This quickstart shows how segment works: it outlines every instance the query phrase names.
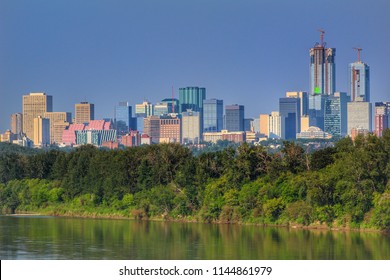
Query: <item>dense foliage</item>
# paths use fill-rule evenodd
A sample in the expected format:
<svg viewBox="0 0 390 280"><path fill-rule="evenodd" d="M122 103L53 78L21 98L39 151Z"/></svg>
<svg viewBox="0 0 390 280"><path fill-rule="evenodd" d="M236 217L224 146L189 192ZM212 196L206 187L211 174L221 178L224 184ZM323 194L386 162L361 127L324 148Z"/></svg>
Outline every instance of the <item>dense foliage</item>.
<svg viewBox="0 0 390 280"><path fill-rule="evenodd" d="M0 151L0 208L6 211L41 211L54 214L89 213L93 215L108 214L141 218L155 217L213 222L247 222L265 224L325 225L343 227L365 227L383 229L390 229L390 132L388 129L380 139L372 135L357 138L354 143L348 138L338 141L335 146L308 153L298 144L284 141L281 153L268 153L264 147L244 144L237 147L228 146L223 150L205 152L195 156L188 148L174 144L164 144L109 151L86 145L68 152L53 150L37 153L24 153L7 146L7 152Z"/></svg>

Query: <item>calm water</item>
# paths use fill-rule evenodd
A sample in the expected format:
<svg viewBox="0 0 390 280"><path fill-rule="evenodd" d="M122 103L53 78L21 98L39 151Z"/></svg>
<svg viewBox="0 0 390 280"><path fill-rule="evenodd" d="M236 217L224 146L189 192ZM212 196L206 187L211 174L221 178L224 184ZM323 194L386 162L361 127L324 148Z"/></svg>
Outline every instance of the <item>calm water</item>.
<svg viewBox="0 0 390 280"><path fill-rule="evenodd" d="M0 259L139 259L143 260L152 259L183 259L187 260L198 259L348 259L390 259L390 236L378 233L346 232L338 232L279 228L252 226L220 225L156 222L145 222L126 220L85 219L31 216L0 216Z"/></svg>

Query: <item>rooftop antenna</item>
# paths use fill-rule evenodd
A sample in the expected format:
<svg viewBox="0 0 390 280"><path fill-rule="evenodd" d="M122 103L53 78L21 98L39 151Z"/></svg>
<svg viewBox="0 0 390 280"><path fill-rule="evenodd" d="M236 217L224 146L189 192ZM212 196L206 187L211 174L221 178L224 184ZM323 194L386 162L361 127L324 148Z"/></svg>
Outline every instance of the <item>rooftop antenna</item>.
<svg viewBox="0 0 390 280"><path fill-rule="evenodd" d="M320 38L321 46L324 46L324 38L325 30L321 29L318 29L318 32L320 32Z"/></svg>
<svg viewBox="0 0 390 280"><path fill-rule="evenodd" d="M172 113L175 113L174 106L174 88L172 84Z"/></svg>
<svg viewBox="0 0 390 280"><path fill-rule="evenodd" d="M353 49L357 51L358 55L358 62L361 62L361 51L364 49L355 47Z"/></svg>

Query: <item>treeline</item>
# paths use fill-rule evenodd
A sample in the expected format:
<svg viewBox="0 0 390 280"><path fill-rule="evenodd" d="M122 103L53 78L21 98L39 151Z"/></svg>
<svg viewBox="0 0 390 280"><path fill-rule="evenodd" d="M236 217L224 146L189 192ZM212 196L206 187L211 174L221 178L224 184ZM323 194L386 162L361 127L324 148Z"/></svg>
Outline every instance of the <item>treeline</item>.
<svg viewBox="0 0 390 280"><path fill-rule="evenodd" d="M69 152L54 150L33 154L9 151L0 153L0 208L6 211L38 211L57 214L84 213L109 214L139 218L161 217L167 219L196 220L210 222L245 222L265 224L286 224L309 225L325 224L340 227L390 229L390 133L388 129L380 139L372 135L357 138L354 143L348 138L338 141L334 147L308 153L300 146L292 142L285 142L280 153L268 153L264 147L244 144L237 147L228 147L222 151L208 152L195 156L184 146L173 144L164 144L109 151L98 149L92 146L83 146Z"/></svg>

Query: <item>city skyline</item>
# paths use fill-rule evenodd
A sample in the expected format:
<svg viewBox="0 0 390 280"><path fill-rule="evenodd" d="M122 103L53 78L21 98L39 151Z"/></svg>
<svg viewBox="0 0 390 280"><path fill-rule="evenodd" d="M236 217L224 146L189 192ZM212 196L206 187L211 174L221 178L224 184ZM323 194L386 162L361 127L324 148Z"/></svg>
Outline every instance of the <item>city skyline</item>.
<svg viewBox="0 0 390 280"><path fill-rule="evenodd" d="M363 47L362 60L371 67L371 102L386 101L390 87L387 66L390 62L385 49L390 40L384 31L390 22L386 15L390 5L385 1L376 1L376 5L358 1L342 1L336 4L330 1L311 1L309 6L307 1L264 3L246 1L238 3L216 1L212 3L201 1L194 3L181 3L177 1L168 1L166 5L153 1L141 3L119 1L114 4L102 1L87 4L71 1L45 5L25 2L1 1L0 6L0 35L5 43L0 48L0 93L2 97L0 112L0 132L10 128L10 114L22 112L21 103L22 96L31 92L42 92L55 97L53 111L72 111L74 104L85 101L95 104L96 119L114 116L114 106L121 101L127 101L133 106L145 98L154 103L171 96L172 84L178 99L180 87L197 86L207 88L207 98L223 99L225 104L244 104L247 117L257 117L262 113L268 114L278 109L278 100L288 91L309 91L309 51L320 38L317 29L324 28L326 46L337 49L336 63L336 91L349 92L348 65L356 60L356 52L353 47ZM358 13L364 15L364 23L356 29L354 19ZM326 13L332 13L334 20L329 20ZM312 19L306 17L312 13L317 13ZM323 13L314 10L320 6ZM183 11L193 11L198 16Z"/></svg>

